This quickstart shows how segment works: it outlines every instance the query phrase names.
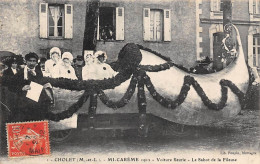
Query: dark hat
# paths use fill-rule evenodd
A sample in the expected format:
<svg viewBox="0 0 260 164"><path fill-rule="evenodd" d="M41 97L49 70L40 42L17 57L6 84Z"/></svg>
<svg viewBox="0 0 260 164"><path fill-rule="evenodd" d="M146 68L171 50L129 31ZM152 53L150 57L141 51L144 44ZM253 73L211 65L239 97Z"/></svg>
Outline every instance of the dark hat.
<svg viewBox="0 0 260 164"><path fill-rule="evenodd" d="M31 52L25 55L25 59L27 62L30 58L34 58L38 61L39 58L37 54L33 52Z"/></svg>
<svg viewBox="0 0 260 164"><path fill-rule="evenodd" d="M3 63L9 67L14 63L17 63L17 61L16 57L12 56L8 56L10 57L6 57L3 61Z"/></svg>
<svg viewBox="0 0 260 164"><path fill-rule="evenodd" d="M76 60L83 60L83 56L79 55L77 55Z"/></svg>
<svg viewBox="0 0 260 164"><path fill-rule="evenodd" d="M40 61L40 63L44 63L48 60L45 58L41 58Z"/></svg>

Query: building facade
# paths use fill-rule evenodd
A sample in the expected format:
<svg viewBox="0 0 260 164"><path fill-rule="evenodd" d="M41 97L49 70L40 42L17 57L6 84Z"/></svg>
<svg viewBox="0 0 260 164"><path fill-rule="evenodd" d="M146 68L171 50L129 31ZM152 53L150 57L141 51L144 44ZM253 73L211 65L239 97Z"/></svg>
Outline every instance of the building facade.
<svg viewBox="0 0 260 164"><path fill-rule="evenodd" d="M97 32L97 50L103 50L107 52L109 62L115 61L119 52L126 43L137 43L156 51L171 58L175 63L180 64L188 68L197 64L197 61L209 56L212 60L221 62L217 53L223 37L223 0L144 0L140 1L136 0L100 0L99 14ZM29 52L35 52L44 57L48 56L49 49L55 46L59 47L63 52L67 51L72 52L73 56L82 55L85 24L86 12L88 5L88 0L2 0L0 4L0 40L1 38L0 50L11 51L15 53L24 55ZM260 30L259 26L260 20L260 0L232 0L233 9L232 20L239 29L245 54L248 61L251 66L260 67Z"/></svg>

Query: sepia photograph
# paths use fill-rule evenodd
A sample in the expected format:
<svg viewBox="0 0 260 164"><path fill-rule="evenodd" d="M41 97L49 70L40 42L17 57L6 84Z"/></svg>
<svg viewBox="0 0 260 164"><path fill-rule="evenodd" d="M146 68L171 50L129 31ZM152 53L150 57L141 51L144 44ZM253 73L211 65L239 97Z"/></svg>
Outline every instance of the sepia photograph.
<svg viewBox="0 0 260 164"><path fill-rule="evenodd" d="M108 164L126 163L147 164L260 164L260 12L260 0L0 0L0 164Z"/></svg>

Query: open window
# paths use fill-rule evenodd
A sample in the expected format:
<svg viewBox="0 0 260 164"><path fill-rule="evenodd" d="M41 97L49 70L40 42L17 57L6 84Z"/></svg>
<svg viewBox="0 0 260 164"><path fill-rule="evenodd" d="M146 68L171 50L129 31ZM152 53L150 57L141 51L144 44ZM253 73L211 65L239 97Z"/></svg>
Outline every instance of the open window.
<svg viewBox="0 0 260 164"><path fill-rule="evenodd" d="M122 7L100 7L99 12L98 24L97 37L98 40L107 41L124 40L124 8Z"/></svg>

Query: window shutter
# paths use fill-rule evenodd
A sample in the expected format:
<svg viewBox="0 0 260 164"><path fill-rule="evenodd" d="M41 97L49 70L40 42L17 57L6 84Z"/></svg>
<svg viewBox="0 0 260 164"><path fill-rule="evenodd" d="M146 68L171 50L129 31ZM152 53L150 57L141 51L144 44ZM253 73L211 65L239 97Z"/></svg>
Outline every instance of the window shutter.
<svg viewBox="0 0 260 164"><path fill-rule="evenodd" d="M116 7L116 40L124 40L124 8L122 7Z"/></svg>
<svg viewBox="0 0 260 164"><path fill-rule="evenodd" d="M249 0L249 13L252 14L253 14L253 1L255 0Z"/></svg>
<svg viewBox="0 0 260 164"><path fill-rule="evenodd" d="M65 38L69 38L69 39L73 38L73 5L71 4L65 4L65 27L64 25L65 29L64 31L65 33Z"/></svg>
<svg viewBox="0 0 260 164"><path fill-rule="evenodd" d="M165 9L164 12L164 41L171 41L171 11L169 9Z"/></svg>
<svg viewBox="0 0 260 164"><path fill-rule="evenodd" d="M219 0L211 0L211 11L218 11L218 6Z"/></svg>
<svg viewBox="0 0 260 164"><path fill-rule="evenodd" d="M40 3L39 10L39 17L40 31L39 29L40 33L40 38L47 38L48 36L48 3Z"/></svg>
<svg viewBox="0 0 260 164"><path fill-rule="evenodd" d="M143 11L143 37L144 41L149 41L150 39L150 9L148 8L144 8Z"/></svg>

